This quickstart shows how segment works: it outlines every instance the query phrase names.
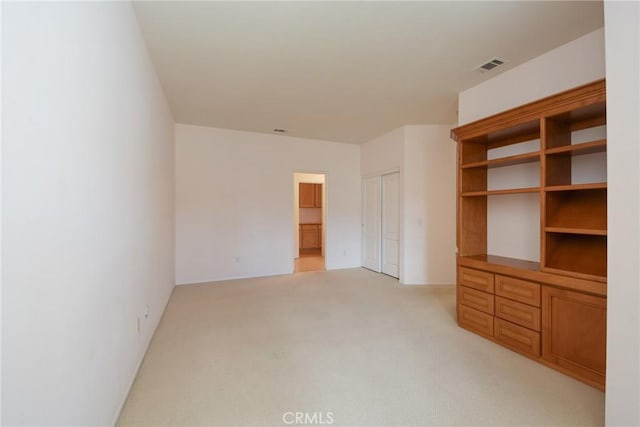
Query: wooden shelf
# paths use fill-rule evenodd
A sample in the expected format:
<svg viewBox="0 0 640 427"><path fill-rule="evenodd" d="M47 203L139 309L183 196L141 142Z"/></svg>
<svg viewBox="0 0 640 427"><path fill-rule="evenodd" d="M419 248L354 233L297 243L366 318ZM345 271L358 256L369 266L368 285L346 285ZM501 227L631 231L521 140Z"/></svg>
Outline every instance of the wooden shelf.
<svg viewBox="0 0 640 427"><path fill-rule="evenodd" d="M536 162L540 160L540 150L535 152L527 153L487 160L465 164L461 166L462 169L475 168L494 168Z"/></svg>
<svg viewBox="0 0 640 427"><path fill-rule="evenodd" d="M588 235L607 236L607 229L595 229L583 228L561 227L545 227L544 230L546 232L558 233L579 234Z"/></svg>
<svg viewBox="0 0 640 427"><path fill-rule="evenodd" d="M606 146L607 140L605 139L600 140L577 144L569 145L547 149L544 154L551 155L580 155L596 153L602 152L606 152Z"/></svg>
<svg viewBox="0 0 640 427"><path fill-rule="evenodd" d="M540 187L531 187L527 188L521 188L509 189L495 190L481 191L465 192L460 195L463 197L469 197L488 196L501 195L516 194L531 193L535 193L540 191Z"/></svg>
<svg viewBox="0 0 640 427"><path fill-rule="evenodd" d="M581 279L586 281L601 282L606 289L607 276L605 271L605 275L595 274L591 274L563 269L550 267L543 267L542 271L546 273L550 273L556 275L565 276L569 278L576 278ZM582 289L575 289L582 292L587 292L586 290ZM606 296L606 292L600 295L602 296Z"/></svg>
<svg viewBox="0 0 640 427"><path fill-rule="evenodd" d="M459 261L464 265L465 262L474 262L485 263L490 265L507 267L510 268L521 269L538 272L540 271L540 263L536 262L513 258L486 254L478 254L480 255L463 256L459 256Z"/></svg>
<svg viewBox="0 0 640 427"><path fill-rule="evenodd" d="M575 191L579 190L602 189L607 189L607 183L590 183L586 184L578 184L564 185L548 186L543 189L548 192L563 191Z"/></svg>

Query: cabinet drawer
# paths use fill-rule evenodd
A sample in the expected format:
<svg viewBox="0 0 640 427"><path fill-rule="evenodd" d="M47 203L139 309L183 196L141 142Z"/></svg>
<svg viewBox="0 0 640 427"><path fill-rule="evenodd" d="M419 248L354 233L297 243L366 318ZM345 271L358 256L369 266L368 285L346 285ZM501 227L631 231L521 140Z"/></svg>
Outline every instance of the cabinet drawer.
<svg viewBox="0 0 640 427"><path fill-rule="evenodd" d="M463 286L458 286L458 302L464 305L490 314L494 313L494 295Z"/></svg>
<svg viewBox="0 0 640 427"><path fill-rule="evenodd" d="M494 291L494 274L478 270L471 269L464 267L459 267L459 284L479 290L484 292L493 293Z"/></svg>
<svg viewBox="0 0 640 427"><path fill-rule="evenodd" d="M471 308L462 305L458 305L458 322L460 326L482 335L490 337L493 335L493 324L494 318L493 316Z"/></svg>
<svg viewBox="0 0 640 427"><path fill-rule="evenodd" d="M532 306L496 296L495 299L495 315L498 317L539 332L541 325L540 309Z"/></svg>
<svg viewBox="0 0 640 427"><path fill-rule="evenodd" d="M541 342L539 333L498 318L495 319L494 334L494 338L503 345L510 348L536 357L540 357L540 346Z"/></svg>
<svg viewBox="0 0 640 427"><path fill-rule="evenodd" d="M538 307L540 307L540 284L500 275L495 275L495 294L514 300Z"/></svg>

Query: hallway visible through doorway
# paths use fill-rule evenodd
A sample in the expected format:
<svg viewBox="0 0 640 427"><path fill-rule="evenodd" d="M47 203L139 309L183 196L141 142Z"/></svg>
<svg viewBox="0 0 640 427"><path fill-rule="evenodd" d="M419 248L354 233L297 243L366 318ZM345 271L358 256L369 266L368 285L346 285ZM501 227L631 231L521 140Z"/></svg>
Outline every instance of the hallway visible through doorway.
<svg viewBox="0 0 640 427"><path fill-rule="evenodd" d="M326 229L325 224L326 220L325 199L326 192L325 175L316 173L294 173L294 230L295 240L294 273L309 271L323 271L325 267L325 237Z"/></svg>

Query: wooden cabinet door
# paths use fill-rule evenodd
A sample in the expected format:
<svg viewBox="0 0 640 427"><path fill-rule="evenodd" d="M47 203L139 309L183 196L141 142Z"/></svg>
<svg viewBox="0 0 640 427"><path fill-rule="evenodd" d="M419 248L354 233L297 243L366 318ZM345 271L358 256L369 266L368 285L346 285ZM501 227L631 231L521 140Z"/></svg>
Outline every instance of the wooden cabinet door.
<svg viewBox="0 0 640 427"><path fill-rule="evenodd" d="M300 249L308 249L319 248L318 229L318 225L301 225L300 230Z"/></svg>
<svg viewBox="0 0 640 427"><path fill-rule="evenodd" d="M307 183L299 183L299 208L311 208L315 207L315 184Z"/></svg>
<svg viewBox="0 0 640 427"><path fill-rule="evenodd" d="M314 207L322 207L322 184L314 184Z"/></svg>
<svg viewBox="0 0 640 427"><path fill-rule="evenodd" d="M542 357L565 371L572 373L594 385L603 388L605 381L606 351L606 299L576 292L543 286L542 291Z"/></svg>

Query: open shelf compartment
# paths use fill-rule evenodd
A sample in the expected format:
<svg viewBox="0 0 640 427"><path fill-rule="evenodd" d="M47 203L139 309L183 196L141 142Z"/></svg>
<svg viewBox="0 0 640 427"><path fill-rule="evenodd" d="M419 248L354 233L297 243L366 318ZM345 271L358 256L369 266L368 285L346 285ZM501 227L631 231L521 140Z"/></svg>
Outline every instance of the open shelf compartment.
<svg viewBox="0 0 640 427"><path fill-rule="evenodd" d="M606 278L607 272L607 240L606 236L559 233L545 232L545 250L546 254L544 268L547 271L551 270L560 274L566 274L575 275L596 280Z"/></svg>
<svg viewBox="0 0 640 427"><path fill-rule="evenodd" d="M545 192L545 210L546 216L545 231L562 231L570 233L587 234L606 235L607 225L607 191L605 187L598 189L588 189L568 191Z"/></svg>

